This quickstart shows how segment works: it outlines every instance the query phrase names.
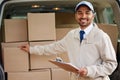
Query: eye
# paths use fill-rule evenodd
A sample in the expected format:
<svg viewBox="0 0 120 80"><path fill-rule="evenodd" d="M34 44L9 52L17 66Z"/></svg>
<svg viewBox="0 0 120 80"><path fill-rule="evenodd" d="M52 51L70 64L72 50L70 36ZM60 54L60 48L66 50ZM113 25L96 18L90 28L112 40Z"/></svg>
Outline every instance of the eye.
<svg viewBox="0 0 120 80"><path fill-rule="evenodd" d="M86 11L86 15L87 13L88 15L92 13L91 11Z"/></svg>
<svg viewBox="0 0 120 80"><path fill-rule="evenodd" d="M78 16L79 15L83 13L80 11L77 12Z"/></svg>

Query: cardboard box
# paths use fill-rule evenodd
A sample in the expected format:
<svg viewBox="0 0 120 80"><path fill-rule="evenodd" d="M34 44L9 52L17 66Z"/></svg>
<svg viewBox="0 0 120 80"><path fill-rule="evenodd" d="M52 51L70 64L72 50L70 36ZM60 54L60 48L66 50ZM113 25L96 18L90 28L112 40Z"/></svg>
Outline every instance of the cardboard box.
<svg viewBox="0 0 120 80"><path fill-rule="evenodd" d="M2 43L2 50L3 58L4 68L5 72L18 72L22 71L20 72L24 71L28 71L29 69L29 56L27 52L23 51L16 45L15 46L15 42L14 44L10 43L11 44L7 43ZM20 43L19 44L20 46Z"/></svg>
<svg viewBox="0 0 120 80"><path fill-rule="evenodd" d="M4 19L4 39L5 37L4 41L7 42L16 42L23 41L27 41L27 23L26 19Z"/></svg>
<svg viewBox="0 0 120 80"><path fill-rule="evenodd" d="M76 28L79 28L79 24L59 24L61 25L56 25L56 28L74 28L72 29Z"/></svg>
<svg viewBox="0 0 120 80"><path fill-rule="evenodd" d="M73 13L67 13L63 12L65 13L57 13L55 14L56 18L56 25L67 24L77 24L77 21L75 19L75 14Z"/></svg>
<svg viewBox="0 0 120 80"><path fill-rule="evenodd" d="M6 43L2 42L2 44L1 42L2 48L7 47L19 47L23 45L28 44L28 42L16 42Z"/></svg>
<svg viewBox="0 0 120 80"><path fill-rule="evenodd" d="M59 40L66 36L66 35L69 31L73 29L74 28L56 28L56 40Z"/></svg>
<svg viewBox="0 0 120 80"><path fill-rule="evenodd" d="M56 56L58 55L36 55L32 54L31 53L30 58L31 69L36 69L49 68L54 68L58 66L56 66L48 61L49 60L53 59L52 60L56 59ZM47 45L54 42L55 41L45 41L43 42L30 42L30 46L39 45Z"/></svg>
<svg viewBox="0 0 120 80"><path fill-rule="evenodd" d="M51 80L51 77L50 70L38 70L40 71L36 71L24 72L8 72L8 78L7 76L8 80Z"/></svg>
<svg viewBox="0 0 120 80"><path fill-rule="evenodd" d="M52 73L52 80L70 80L70 73L69 72L59 68L53 68L55 69L51 69Z"/></svg>
<svg viewBox="0 0 120 80"><path fill-rule="evenodd" d="M28 13L28 31L29 41L33 41L48 40L56 40L56 36L55 25L55 13Z"/></svg>

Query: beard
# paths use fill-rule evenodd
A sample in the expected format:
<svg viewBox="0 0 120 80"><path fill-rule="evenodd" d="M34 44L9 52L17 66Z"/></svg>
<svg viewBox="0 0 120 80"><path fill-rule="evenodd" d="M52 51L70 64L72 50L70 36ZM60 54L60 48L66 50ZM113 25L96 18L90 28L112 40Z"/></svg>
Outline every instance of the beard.
<svg viewBox="0 0 120 80"><path fill-rule="evenodd" d="M82 18L80 19L79 20L78 24L82 27L86 27L90 25L91 24L91 20L90 19Z"/></svg>

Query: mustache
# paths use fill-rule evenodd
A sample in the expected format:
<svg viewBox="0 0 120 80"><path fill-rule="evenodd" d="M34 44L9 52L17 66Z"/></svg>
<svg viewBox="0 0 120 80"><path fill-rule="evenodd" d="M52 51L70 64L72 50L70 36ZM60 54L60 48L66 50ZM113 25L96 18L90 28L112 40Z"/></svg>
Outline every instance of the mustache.
<svg viewBox="0 0 120 80"><path fill-rule="evenodd" d="M83 20L88 18L80 18L80 20Z"/></svg>

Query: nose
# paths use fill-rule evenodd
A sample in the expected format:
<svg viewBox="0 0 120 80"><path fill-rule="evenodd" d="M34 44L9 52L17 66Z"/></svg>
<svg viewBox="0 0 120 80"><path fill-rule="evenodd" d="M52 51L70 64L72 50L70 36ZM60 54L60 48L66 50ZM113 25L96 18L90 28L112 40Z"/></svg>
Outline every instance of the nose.
<svg viewBox="0 0 120 80"><path fill-rule="evenodd" d="M86 18L86 14L84 12L82 15L82 18Z"/></svg>

